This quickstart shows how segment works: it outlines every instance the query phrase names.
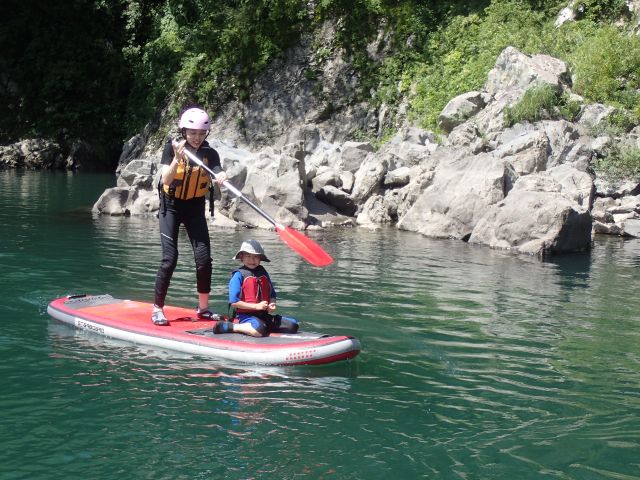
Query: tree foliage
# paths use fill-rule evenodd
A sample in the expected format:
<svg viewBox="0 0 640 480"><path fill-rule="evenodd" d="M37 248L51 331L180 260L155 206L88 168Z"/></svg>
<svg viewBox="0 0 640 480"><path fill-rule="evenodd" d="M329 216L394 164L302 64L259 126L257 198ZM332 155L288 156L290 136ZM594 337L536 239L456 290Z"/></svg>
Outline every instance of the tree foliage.
<svg viewBox="0 0 640 480"><path fill-rule="evenodd" d="M333 45L344 50L359 74L362 100L393 107L408 101L410 115L426 128L435 128L437 116L448 100L461 93L480 88L500 51L510 44L528 53L546 53L566 60L575 74L575 89L589 100L611 102L638 115L640 48L638 39L609 24L623 12L625 0L588 0L582 3L581 20L555 28L552 22L566 0L484 0L480 2L407 0L74 0L64 3L41 0L8 0L7 15L0 26L0 143L6 144L27 137L50 137L67 144L79 138L104 149L105 157L117 155L121 144L169 106L173 116L182 105L196 102L214 112L229 99L245 100L257 76L305 33L319 29L328 20L338 29ZM370 50L373 44L386 52L381 58Z"/></svg>
<svg viewBox="0 0 640 480"><path fill-rule="evenodd" d="M306 1L298 0L76 0L69 2L50 2L43 0L10 1L6 7L10 15L0 26L0 44L3 54L0 59L0 100L3 110L0 116L0 143L6 144L23 138L38 136L53 138L65 145L79 138L103 148L105 156L113 156L126 138L140 129L164 107L171 96L185 102L213 105L233 95L244 97L256 75L297 40L308 22Z"/></svg>
<svg viewBox="0 0 640 480"><path fill-rule="evenodd" d="M118 125L126 102L128 86L126 67L121 57L123 43L118 6L108 3L84 1L66 2L26 1L10 1L0 29L0 44L3 53L0 59L0 141L4 143L28 136L45 136L61 141L79 137L100 139L99 144L108 150L121 131Z"/></svg>
<svg viewBox="0 0 640 480"><path fill-rule="evenodd" d="M161 3L151 17L154 33L142 41L132 42L126 53L134 75L132 104L138 104L132 116L138 124L148 119L169 94L177 95L179 103L198 103L213 108L232 97L245 98L253 80L271 61L284 53L299 37L308 21L305 2L301 0L199 0L193 1L169 0ZM129 1L127 10L134 13L144 9L141 1ZM131 14L130 19L146 20ZM135 22L131 28L137 30Z"/></svg>

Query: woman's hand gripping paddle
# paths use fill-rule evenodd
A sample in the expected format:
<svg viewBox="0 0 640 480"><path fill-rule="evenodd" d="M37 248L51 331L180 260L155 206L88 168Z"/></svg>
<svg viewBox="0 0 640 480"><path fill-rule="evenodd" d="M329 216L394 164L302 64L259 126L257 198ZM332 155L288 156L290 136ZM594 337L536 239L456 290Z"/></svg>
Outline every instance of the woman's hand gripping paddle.
<svg viewBox="0 0 640 480"><path fill-rule="evenodd" d="M231 192L246 203L253 209L267 220L274 225L276 231L282 240L293 250L314 266L323 267L333 263L333 258L315 242L297 230L282 225L250 200L239 190L227 181L221 183ZM213 171L206 165L193 153L186 149L183 151L187 157L199 166L203 168L214 178L217 178Z"/></svg>

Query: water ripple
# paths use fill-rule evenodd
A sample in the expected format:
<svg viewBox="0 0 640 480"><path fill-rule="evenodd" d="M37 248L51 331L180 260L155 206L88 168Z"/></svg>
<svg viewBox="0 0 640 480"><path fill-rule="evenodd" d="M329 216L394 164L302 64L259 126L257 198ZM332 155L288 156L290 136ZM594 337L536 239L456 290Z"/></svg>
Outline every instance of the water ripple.
<svg viewBox="0 0 640 480"><path fill-rule="evenodd" d="M282 311L297 317L305 329L356 335L363 343L363 353L353 361L313 368L260 367L191 356L103 338L56 323L45 314L48 300L71 292L105 293L149 301L160 254L156 218L95 217L71 211L65 202L84 205L93 193L73 188L77 177L50 177L43 186L33 174L10 176L0 172L0 191L32 190L34 195L2 197L1 222L11 224L8 205L19 204L21 225L0 232L0 265L8 290L3 291L3 329L0 338L0 408L3 413L1 478L94 478L153 478L164 479L333 478L337 479L436 478L582 478L639 479L640 409L639 299L629 293L639 279L640 241L597 240L591 253L542 261L445 240L435 241L395 229L309 232L337 261L326 269L313 268L287 248L273 231L213 229L214 289L212 306L226 312L226 283L238 244L249 236L259 239L274 262L268 265L280 294ZM179 265L168 296L171 303L196 306L193 261L186 236L182 235Z"/></svg>

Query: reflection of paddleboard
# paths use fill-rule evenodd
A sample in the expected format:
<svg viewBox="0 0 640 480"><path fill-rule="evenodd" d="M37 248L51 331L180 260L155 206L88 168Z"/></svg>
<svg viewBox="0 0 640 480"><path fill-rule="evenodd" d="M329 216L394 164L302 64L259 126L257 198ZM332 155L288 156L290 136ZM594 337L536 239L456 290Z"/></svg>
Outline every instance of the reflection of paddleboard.
<svg viewBox="0 0 640 480"><path fill-rule="evenodd" d="M257 338L239 334L213 334L213 327L216 322L192 317L193 309L165 306L165 313L170 322L170 326L156 326L150 320L152 305L148 303L118 299L108 295L81 295L58 298L50 303L47 312L54 318L77 328L108 337L200 355L227 359L248 363L279 365L323 364L353 358L360 352L361 347L358 339L348 336L334 336L316 333L300 332L293 334L282 334L274 333L267 337Z"/></svg>

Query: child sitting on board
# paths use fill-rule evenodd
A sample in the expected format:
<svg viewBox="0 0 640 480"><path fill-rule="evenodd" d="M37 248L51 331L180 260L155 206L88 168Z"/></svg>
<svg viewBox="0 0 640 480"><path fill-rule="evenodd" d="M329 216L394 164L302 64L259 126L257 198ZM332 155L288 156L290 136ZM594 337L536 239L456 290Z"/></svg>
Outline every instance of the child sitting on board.
<svg viewBox="0 0 640 480"><path fill-rule="evenodd" d="M270 262L265 253L263 248L258 241L252 239L243 242L234 259L242 261L242 266L233 271L229 284L229 304L234 310L232 317L236 317L238 323L228 322L219 322L215 328L215 333L242 333L256 337L268 336L271 332L288 333L297 333L299 326L296 319L274 314L276 307L276 292L268 273L260 262Z"/></svg>

